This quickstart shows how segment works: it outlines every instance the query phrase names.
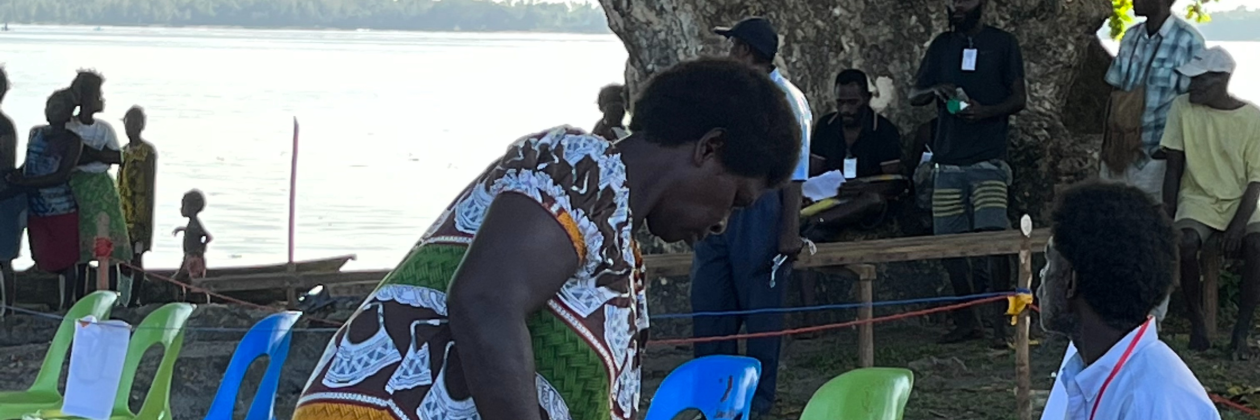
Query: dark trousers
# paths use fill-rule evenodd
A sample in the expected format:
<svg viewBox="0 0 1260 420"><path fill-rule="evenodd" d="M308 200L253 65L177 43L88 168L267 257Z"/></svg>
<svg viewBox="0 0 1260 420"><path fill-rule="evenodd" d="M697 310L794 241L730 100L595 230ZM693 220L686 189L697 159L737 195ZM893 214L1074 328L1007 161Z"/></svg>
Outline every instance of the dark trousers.
<svg viewBox="0 0 1260 420"><path fill-rule="evenodd" d="M772 261L778 253L778 242L781 213L781 197L777 191L766 194L750 207L731 214L725 234L711 236L695 245L691 279L691 305L694 312L734 311L782 307L787 283L791 270L790 264L784 264L776 275L774 288L770 287ZM746 350L748 356L758 359L762 366L762 375L753 400L753 411L763 413L769 411L774 405L781 341L780 337L747 339ZM781 331L784 325L782 313L737 316L697 317L693 319L693 332L696 337L722 336L738 334L742 325L749 333ZM699 343L695 345L695 357L739 354L738 341Z"/></svg>

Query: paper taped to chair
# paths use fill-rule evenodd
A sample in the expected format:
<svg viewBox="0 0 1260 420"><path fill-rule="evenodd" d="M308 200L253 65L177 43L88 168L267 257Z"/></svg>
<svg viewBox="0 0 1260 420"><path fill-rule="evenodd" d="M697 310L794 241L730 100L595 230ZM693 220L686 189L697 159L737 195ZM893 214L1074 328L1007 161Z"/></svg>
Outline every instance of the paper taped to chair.
<svg viewBox="0 0 1260 420"><path fill-rule="evenodd" d="M61 412L65 414L93 420L105 420L109 419L122 376L131 330L128 323L118 320L97 321L94 316L88 316L75 323L75 329L65 390L65 402Z"/></svg>

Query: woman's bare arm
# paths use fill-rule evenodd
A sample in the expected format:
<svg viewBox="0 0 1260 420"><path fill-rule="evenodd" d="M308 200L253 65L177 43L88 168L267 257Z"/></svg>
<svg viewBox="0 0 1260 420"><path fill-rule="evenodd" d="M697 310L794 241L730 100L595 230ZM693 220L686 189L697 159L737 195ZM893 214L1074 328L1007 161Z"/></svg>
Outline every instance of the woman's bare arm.
<svg viewBox="0 0 1260 420"><path fill-rule="evenodd" d="M530 335L526 325L527 316L541 309L577 271L579 259L571 239L552 214L530 198L514 193L503 193L495 199L452 282L448 298L450 326L471 394L483 420L539 420L538 398L535 386L536 373Z"/></svg>

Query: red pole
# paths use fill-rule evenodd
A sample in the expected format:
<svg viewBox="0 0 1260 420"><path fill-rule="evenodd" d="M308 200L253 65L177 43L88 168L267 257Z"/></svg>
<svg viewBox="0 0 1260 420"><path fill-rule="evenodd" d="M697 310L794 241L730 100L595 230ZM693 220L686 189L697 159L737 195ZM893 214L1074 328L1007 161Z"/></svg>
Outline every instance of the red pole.
<svg viewBox="0 0 1260 420"><path fill-rule="evenodd" d="M295 215L296 183L298 157L299 135L299 127L298 120L294 116L292 156L289 198L288 239L288 262L291 266L294 262L295 230Z"/></svg>

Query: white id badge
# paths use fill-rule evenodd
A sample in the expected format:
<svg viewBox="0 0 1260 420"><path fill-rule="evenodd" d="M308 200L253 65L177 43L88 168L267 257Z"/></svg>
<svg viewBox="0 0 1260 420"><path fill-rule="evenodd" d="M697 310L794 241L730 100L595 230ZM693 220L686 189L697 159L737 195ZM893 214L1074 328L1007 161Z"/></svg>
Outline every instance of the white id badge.
<svg viewBox="0 0 1260 420"><path fill-rule="evenodd" d="M962 67L962 71L975 71L978 53L976 49L972 48L968 48L963 50Z"/></svg>
<svg viewBox="0 0 1260 420"><path fill-rule="evenodd" d="M844 174L846 179L853 179L857 177L857 158L846 158L844 161Z"/></svg>
<svg viewBox="0 0 1260 420"><path fill-rule="evenodd" d="M933 152L929 151L925 151L922 155L919 164L921 165L923 164L931 161L933 157Z"/></svg>

